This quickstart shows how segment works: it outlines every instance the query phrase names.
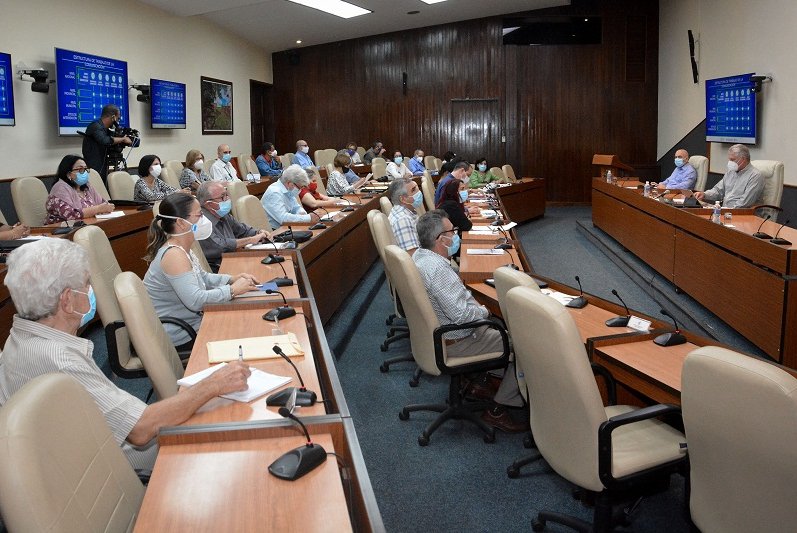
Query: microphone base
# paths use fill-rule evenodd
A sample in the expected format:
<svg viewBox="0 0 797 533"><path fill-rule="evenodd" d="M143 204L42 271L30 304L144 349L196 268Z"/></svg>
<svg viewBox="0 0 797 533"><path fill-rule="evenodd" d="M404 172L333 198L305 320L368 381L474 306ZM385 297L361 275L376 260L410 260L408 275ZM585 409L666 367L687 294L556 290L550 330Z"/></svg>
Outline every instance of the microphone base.
<svg viewBox="0 0 797 533"><path fill-rule="evenodd" d="M514 248L512 244L508 243L502 243L495 246L494 245L494 249L503 249L505 250Z"/></svg>
<svg viewBox="0 0 797 533"><path fill-rule="evenodd" d="M771 240L772 245L773 244L780 245L784 245L788 246L792 244L792 242L782 238L775 238Z"/></svg>
<svg viewBox="0 0 797 533"><path fill-rule="evenodd" d="M345 207L340 210L342 212L351 212L355 210L355 208L350 206Z"/></svg>
<svg viewBox="0 0 797 533"><path fill-rule="evenodd" d="M327 227L325 224L321 223L317 223L307 228L310 230L317 230L326 229Z"/></svg>
<svg viewBox="0 0 797 533"><path fill-rule="evenodd" d="M666 347L679 345L687 342L685 336L678 332L670 332L658 336L654 339L654 343L660 346Z"/></svg>
<svg viewBox="0 0 797 533"><path fill-rule="evenodd" d="M276 277L271 280L267 283L275 283L278 287L282 287L293 286L294 284L293 280L289 278L285 277Z"/></svg>
<svg viewBox="0 0 797 533"><path fill-rule="evenodd" d="M765 240L769 240L773 237L763 232L757 232L753 234L753 236L759 239Z"/></svg>
<svg viewBox="0 0 797 533"><path fill-rule="evenodd" d="M260 262L263 264L269 265L272 264L281 263L285 261L284 257L272 254L270 254Z"/></svg>
<svg viewBox="0 0 797 533"><path fill-rule="evenodd" d="M588 304L587 300L582 295L573 299L565 305L566 307L579 309L584 308Z"/></svg>
<svg viewBox="0 0 797 533"><path fill-rule="evenodd" d="M270 321L283 320L292 317L296 315L296 311L294 308L287 306L280 306L265 313L262 318L265 320Z"/></svg>
<svg viewBox="0 0 797 533"><path fill-rule="evenodd" d="M276 477L291 481L298 479L311 471L325 462L327 454L325 450L322 446L310 443L299 447L284 454L274 461L268 468L269 472Z"/></svg>
<svg viewBox="0 0 797 533"><path fill-rule="evenodd" d="M626 327L630 319L630 316L618 316L613 318L606 320L605 325L609 327Z"/></svg>
<svg viewBox="0 0 797 533"><path fill-rule="evenodd" d="M501 226L503 225L505 221L504 220L499 218L500 219L497 219L490 224L492 226Z"/></svg>
<svg viewBox="0 0 797 533"><path fill-rule="evenodd" d="M285 406L292 395L294 390L296 390L296 396L295 405L300 406L311 406L315 404L317 400L316 392L300 388L294 387L289 387L273 394L267 397L266 402L268 406Z"/></svg>

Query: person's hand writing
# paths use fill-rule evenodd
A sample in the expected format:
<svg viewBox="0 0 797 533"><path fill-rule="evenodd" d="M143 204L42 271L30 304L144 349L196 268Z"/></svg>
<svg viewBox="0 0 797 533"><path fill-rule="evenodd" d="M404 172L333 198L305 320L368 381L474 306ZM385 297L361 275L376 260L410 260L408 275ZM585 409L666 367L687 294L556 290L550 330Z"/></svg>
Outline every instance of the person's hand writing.
<svg viewBox="0 0 797 533"><path fill-rule="evenodd" d="M246 390L248 389L247 380L251 373L248 366L243 362L235 361L230 363L207 378L217 389L217 395L221 395Z"/></svg>

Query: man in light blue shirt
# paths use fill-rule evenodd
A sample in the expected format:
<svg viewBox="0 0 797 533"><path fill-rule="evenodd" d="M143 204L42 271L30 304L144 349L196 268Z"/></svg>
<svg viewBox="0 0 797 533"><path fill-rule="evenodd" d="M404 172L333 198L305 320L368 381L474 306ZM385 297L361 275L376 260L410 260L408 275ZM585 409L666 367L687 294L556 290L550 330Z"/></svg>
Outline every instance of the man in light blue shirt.
<svg viewBox="0 0 797 533"><path fill-rule="evenodd" d="M298 195L301 188L309 184L308 174L297 164L293 164L285 169L279 179L268 187L261 200L263 206L267 214L271 227L275 229L283 225L296 222L311 223L311 216L302 207L298 199Z"/></svg>
<svg viewBox="0 0 797 533"><path fill-rule="evenodd" d="M697 177L696 170L692 165L688 163L689 155L685 149L680 149L675 152L675 168L671 175L664 181L658 184L658 189L671 189L692 190L695 185Z"/></svg>
<svg viewBox="0 0 797 533"><path fill-rule="evenodd" d="M293 164L299 165L302 169L317 168L309 155L309 147L306 141L300 139L296 144L296 152L294 156Z"/></svg>
<svg viewBox="0 0 797 533"><path fill-rule="evenodd" d="M414 156L410 160L408 165L410 170L414 176L421 176L426 169L423 162L424 158L424 153L422 149L418 149L414 152Z"/></svg>

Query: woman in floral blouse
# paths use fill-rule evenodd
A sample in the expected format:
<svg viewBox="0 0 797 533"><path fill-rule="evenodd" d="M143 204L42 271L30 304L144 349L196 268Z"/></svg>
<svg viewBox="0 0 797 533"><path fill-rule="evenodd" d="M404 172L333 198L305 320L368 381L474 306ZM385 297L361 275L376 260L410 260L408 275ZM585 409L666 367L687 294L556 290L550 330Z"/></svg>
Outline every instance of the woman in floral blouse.
<svg viewBox="0 0 797 533"><path fill-rule="evenodd" d="M160 159L154 155L146 155L141 158L138 168L138 172L140 179L136 181L134 191L134 200L140 201L153 202L161 200L170 194L176 192L176 190L159 178L162 171Z"/></svg>
<svg viewBox="0 0 797 533"><path fill-rule="evenodd" d="M79 155L66 155L58 165L57 176L58 180L51 189L46 204L46 208L48 215L45 223L48 224L70 220L78 220L114 211L114 205L107 202L89 183L89 170L84 160Z"/></svg>
<svg viewBox="0 0 797 533"><path fill-rule="evenodd" d="M194 192L198 189L201 183L212 180L211 176L204 170L204 155L199 150L191 149L186 156L185 167L180 175L179 182L181 188L186 189L190 188Z"/></svg>

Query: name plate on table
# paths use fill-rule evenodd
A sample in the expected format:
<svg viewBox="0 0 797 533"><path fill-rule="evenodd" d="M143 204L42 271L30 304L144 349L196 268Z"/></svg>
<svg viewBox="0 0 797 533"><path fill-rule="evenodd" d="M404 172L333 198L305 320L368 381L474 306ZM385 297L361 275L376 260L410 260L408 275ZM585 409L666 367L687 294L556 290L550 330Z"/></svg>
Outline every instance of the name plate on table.
<svg viewBox="0 0 797 533"><path fill-rule="evenodd" d="M627 327L641 332L645 332L649 331L651 325L650 321L632 315L629 320Z"/></svg>
<svg viewBox="0 0 797 533"><path fill-rule="evenodd" d="M467 255L504 255L505 251L502 249L496 249L490 248L486 249L470 248L467 251Z"/></svg>

